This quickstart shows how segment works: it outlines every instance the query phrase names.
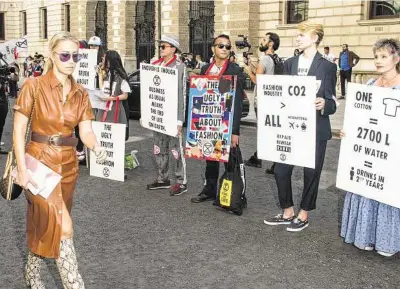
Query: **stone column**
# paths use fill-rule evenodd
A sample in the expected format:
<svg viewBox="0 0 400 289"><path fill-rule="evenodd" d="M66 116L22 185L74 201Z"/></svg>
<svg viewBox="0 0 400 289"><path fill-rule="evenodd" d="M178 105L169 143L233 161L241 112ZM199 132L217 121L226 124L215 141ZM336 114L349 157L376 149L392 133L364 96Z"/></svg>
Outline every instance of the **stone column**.
<svg viewBox="0 0 400 289"><path fill-rule="evenodd" d="M87 2L87 0L75 0L70 2L70 13L71 17L70 21L71 29L71 33L79 39L81 40L83 39L88 40L87 30L88 26L87 23L89 23L87 18L90 13L89 6L96 2ZM93 9L92 14L94 18L94 9ZM94 26L94 19L93 17L93 28ZM94 35L94 33L88 37Z"/></svg>
<svg viewBox="0 0 400 289"><path fill-rule="evenodd" d="M161 12L162 16L161 19L161 23L156 23L156 32L158 32L158 25L162 25L161 34L170 34L177 35L179 39L181 48L183 52L189 52L189 25L188 27L189 19L189 1L180 1L162 0ZM156 20L158 19L156 15ZM156 13L157 16L157 10Z"/></svg>
<svg viewBox="0 0 400 289"><path fill-rule="evenodd" d="M214 35L225 34L229 35L233 45L236 40L241 40L243 39L237 35L247 35L249 43L253 46L257 46L258 40L258 36L260 4L259 1L248 1L220 0L215 2L215 31ZM236 52L240 55L241 50L238 49L234 46ZM247 51L247 49L243 49L242 51Z"/></svg>

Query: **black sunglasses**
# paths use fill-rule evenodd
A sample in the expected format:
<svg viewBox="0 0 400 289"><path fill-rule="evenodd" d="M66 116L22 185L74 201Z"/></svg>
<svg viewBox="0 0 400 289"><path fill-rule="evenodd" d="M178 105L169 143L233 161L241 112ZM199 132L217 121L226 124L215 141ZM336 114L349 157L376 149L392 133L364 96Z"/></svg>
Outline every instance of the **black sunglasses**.
<svg viewBox="0 0 400 289"><path fill-rule="evenodd" d="M72 58L75 63L77 63L80 59L81 61L81 54L77 53L73 53L73 54L66 52L59 53L55 52L55 54L59 55L59 57L60 61L65 62L69 61L72 55Z"/></svg>
<svg viewBox="0 0 400 289"><path fill-rule="evenodd" d="M163 50L168 47L173 47L169 45L160 45L159 48Z"/></svg>
<svg viewBox="0 0 400 289"><path fill-rule="evenodd" d="M231 50L232 46L229 44L217 44L213 46L217 46L219 49L223 49L224 47L228 50Z"/></svg>

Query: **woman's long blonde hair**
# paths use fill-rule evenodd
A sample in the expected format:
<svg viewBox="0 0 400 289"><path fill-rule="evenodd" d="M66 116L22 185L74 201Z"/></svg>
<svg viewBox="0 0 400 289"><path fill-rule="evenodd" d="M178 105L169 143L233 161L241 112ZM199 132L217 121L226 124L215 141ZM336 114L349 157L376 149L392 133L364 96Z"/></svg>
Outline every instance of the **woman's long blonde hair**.
<svg viewBox="0 0 400 289"><path fill-rule="evenodd" d="M58 45L61 41L68 40L72 41L77 44L78 48L79 46L79 40L74 36L73 36L68 32L63 31L57 33L50 38L48 45L48 58L45 64L43 74L46 74L48 71L52 70L54 65L52 60L50 56L55 50Z"/></svg>

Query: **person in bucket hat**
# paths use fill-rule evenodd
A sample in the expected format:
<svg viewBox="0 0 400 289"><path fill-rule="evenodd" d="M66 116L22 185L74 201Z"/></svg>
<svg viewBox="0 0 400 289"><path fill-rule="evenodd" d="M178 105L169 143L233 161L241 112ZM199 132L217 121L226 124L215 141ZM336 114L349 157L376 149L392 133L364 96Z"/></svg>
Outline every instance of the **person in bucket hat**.
<svg viewBox="0 0 400 289"><path fill-rule="evenodd" d="M186 164L184 156L182 131L182 127L185 119L186 79L187 81L186 66L176 54L181 52L179 41L177 37L172 35L163 35L159 41L160 59L153 62L152 64L171 68L176 68L178 71L178 94L177 135L176 137L154 131L154 147L153 151L155 158L158 170L157 180L147 186L148 190L166 189L170 188L170 196L177 196L187 192ZM175 164L175 170L176 184L171 187L169 176L169 152L172 153Z"/></svg>

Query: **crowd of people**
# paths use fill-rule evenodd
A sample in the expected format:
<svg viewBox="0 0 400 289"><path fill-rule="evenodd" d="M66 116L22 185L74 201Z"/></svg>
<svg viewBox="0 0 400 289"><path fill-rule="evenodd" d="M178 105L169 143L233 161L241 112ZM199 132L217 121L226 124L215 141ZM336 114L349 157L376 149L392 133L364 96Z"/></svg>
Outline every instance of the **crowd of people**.
<svg viewBox="0 0 400 289"><path fill-rule="evenodd" d="M84 281L79 273L73 242L71 211L73 195L78 175L78 160L82 160L83 145L92 150L99 161L106 158L105 149L100 146L91 128L91 121L108 121L117 115L118 122L128 125L129 114L123 109L118 110L118 106L126 102L130 90L126 73L119 54L114 50L103 51L101 40L95 36L87 41L80 41L66 32L60 32L49 40L49 55L42 76L35 78L27 78L21 90L15 106L14 133L13 139L18 170L16 182L26 189L28 184L36 185L28 173L24 157L26 151L62 176L62 180L47 200L25 191L28 202L27 236L29 252L26 268L26 282L29 288L44 288L40 275L40 267L44 258L55 258L65 288L84 288ZM336 97L337 66L334 59L325 48L324 55L318 52L318 47L324 36L323 25L303 23L298 26L297 42L299 53L283 62L276 53L281 41L276 33L267 32L258 49L263 54L256 68L245 65L245 71L256 85L256 74L312 75L321 82L316 94L315 107L317 118L315 169L304 168L304 186L300 208L294 208L291 177L294 166L276 162L270 172L275 175L281 212L264 218L264 224L273 226L281 225L291 232L300 232L310 225L309 212L316 209L320 178L323 167L328 140L332 138L329 116L336 112ZM240 124L244 86L243 69L232 60L230 36L222 34L214 39L212 46L213 57L211 63L205 64L200 57L192 55L182 56L178 37L171 35L162 36L159 42L160 58L151 64L175 68L178 72L178 113L176 117L177 133L176 137L157 132L153 133L154 142L153 151L157 167L156 180L146 186L148 190L169 189L171 197L180 195L188 191L186 166L183 150L183 127L187 71L188 67L200 67L200 75L237 75L237 82L232 129L231 148L238 147L240 142ZM346 243L351 243L363 250L377 250L382 256L391 256L400 251L400 209L362 197L353 192L348 192L345 199L341 235ZM379 77L368 81L368 85L400 89L400 45L397 40L385 39L377 42L372 48ZM79 59L79 48L95 49L98 53L98 60L95 90L86 90L73 79L72 74ZM191 198L191 203L201 203L215 200L217 195L220 163L207 160L204 187L198 195ZM352 67L358 63L356 55L344 47L339 57L339 68L347 80ZM102 98L107 104L105 109L93 109L90 102L90 94L95 95L103 94ZM35 115L31 122L32 138L25 150L24 135L33 111ZM175 184L171 185L169 170L170 160L175 162ZM256 152L246 164L261 167ZM174 159L169 159L170 152Z"/></svg>

